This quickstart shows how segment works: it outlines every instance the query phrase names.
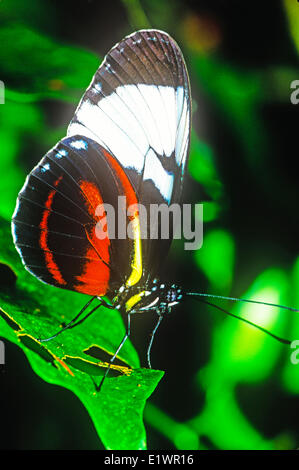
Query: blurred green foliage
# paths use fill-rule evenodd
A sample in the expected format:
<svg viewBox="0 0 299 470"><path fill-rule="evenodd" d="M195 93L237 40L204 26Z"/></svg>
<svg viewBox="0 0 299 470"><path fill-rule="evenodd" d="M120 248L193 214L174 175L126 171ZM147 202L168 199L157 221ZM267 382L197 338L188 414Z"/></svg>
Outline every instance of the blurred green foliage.
<svg viewBox="0 0 299 470"><path fill-rule="evenodd" d="M204 243L201 249L195 252L195 259L198 265L203 271L208 279L214 292L228 292L231 286L233 277L234 259L234 241L231 235L227 231L216 229L218 230L212 230L205 234L204 239Z"/></svg>

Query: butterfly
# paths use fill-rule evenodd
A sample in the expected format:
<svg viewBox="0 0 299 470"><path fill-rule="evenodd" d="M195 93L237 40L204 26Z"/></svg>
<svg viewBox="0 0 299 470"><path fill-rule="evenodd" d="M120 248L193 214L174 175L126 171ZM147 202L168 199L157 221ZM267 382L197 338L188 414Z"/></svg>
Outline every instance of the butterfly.
<svg viewBox="0 0 299 470"><path fill-rule="evenodd" d="M188 296L209 304L204 298L212 295L183 291L179 286L160 283L156 277L169 249L172 239L141 237L142 223L138 209L126 215L122 221L116 221L117 228L132 226L133 237L110 237L107 215L104 209L106 204L116 207L121 197L126 209L142 204L148 210L152 204L180 204L184 175L189 155L191 119L191 93L187 69L180 47L167 33L153 29L134 32L115 45L107 54L83 96L68 127L66 136L46 154L28 176L19 194L12 220L12 232L15 245L27 270L43 282L65 289L86 294L92 297L74 319L56 334L40 341L49 340L86 318L102 305L126 314L127 321L126 334L110 361L112 363L130 334L130 319L132 314L154 310L158 317L147 352L149 367L151 348L154 336L164 316L170 312L172 307ZM87 315L86 310L96 298L100 301ZM98 238L95 227L100 227L107 236ZM108 368L99 387L108 373Z"/></svg>

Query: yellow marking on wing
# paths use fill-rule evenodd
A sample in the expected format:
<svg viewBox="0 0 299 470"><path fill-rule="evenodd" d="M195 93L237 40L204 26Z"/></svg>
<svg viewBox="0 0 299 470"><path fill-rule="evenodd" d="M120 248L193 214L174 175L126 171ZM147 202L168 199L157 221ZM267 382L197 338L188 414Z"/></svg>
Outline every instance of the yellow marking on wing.
<svg viewBox="0 0 299 470"><path fill-rule="evenodd" d="M138 283L141 278L142 274L142 250L141 235L139 217L135 215L133 220L131 222L132 227L134 236L134 252L133 259L131 265L132 271L130 276L126 282L126 287L131 287Z"/></svg>

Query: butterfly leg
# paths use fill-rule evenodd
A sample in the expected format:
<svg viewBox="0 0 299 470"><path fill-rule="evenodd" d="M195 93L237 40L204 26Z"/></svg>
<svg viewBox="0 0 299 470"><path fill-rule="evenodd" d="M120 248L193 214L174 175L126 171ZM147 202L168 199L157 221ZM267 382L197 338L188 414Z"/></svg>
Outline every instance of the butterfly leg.
<svg viewBox="0 0 299 470"><path fill-rule="evenodd" d="M76 323L76 322L84 312L97 297L95 296L93 297L92 297L80 311L72 320L55 334L47 338L38 338L36 339L40 342L46 342L51 340L58 336L60 334L67 329L71 328L81 323L98 308L103 304L100 300L101 303L98 305L82 319L80 320Z"/></svg>
<svg viewBox="0 0 299 470"><path fill-rule="evenodd" d="M158 320L151 334L151 337L147 351L147 356L148 366L151 370L151 364L150 355L153 342L155 334L161 322L164 317L159 311L158 313Z"/></svg>
<svg viewBox="0 0 299 470"><path fill-rule="evenodd" d="M131 315L129 312L127 315L127 324L126 333L123 338L116 351L113 356L110 360L109 364L103 376L99 385L97 387L96 385L96 390L99 392L101 389L105 379L106 378L115 359L118 354L126 341L129 338L130 334Z"/></svg>

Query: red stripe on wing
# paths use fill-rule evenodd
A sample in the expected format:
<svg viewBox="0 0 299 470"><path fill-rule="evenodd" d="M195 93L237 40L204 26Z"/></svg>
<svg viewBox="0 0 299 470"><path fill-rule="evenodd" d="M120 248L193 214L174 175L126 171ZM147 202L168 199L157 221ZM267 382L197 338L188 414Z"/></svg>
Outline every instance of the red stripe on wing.
<svg viewBox="0 0 299 470"><path fill-rule="evenodd" d="M102 151L109 162L109 163L116 173L120 183L123 189L123 191L126 197L126 203L127 207L134 204L137 204L138 202L136 194L129 179L121 165L118 162L115 158L113 158L111 154L105 150Z"/></svg>
<svg viewBox="0 0 299 470"><path fill-rule="evenodd" d="M42 229L39 242L41 247L44 252L46 266L56 282L61 285L66 285L67 283L62 276L58 266L55 261L52 253L48 245L48 221L54 198L56 191L54 188L49 194L45 204L46 209L43 214L40 224L40 228ZM55 181L54 185L57 187L59 183L62 178L62 176Z"/></svg>
<svg viewBox="0 0 299 470"><path fill-rule="evenodd" d="M103 207L103 201L100 193L95 184L83 180L80 184L81 189L85 196L87 209L89 214L95 221L94 226L92 223L89 227L85 227L87 237L89 245L85 254L86 258L90 258L84 263L83 269L80 275L76 277L78 284L74 285L76 291L90 295L95 295L100 296L104 295L108 290L110 275L109 263L110 259L109 249L110 243L109 237L102 239L97 238L95 229L97 223L101 223L103 227L107 224L106 216L98 217L96 216L95 211L98 206ZM97 258L94 258L96 252Z"/></svg>

